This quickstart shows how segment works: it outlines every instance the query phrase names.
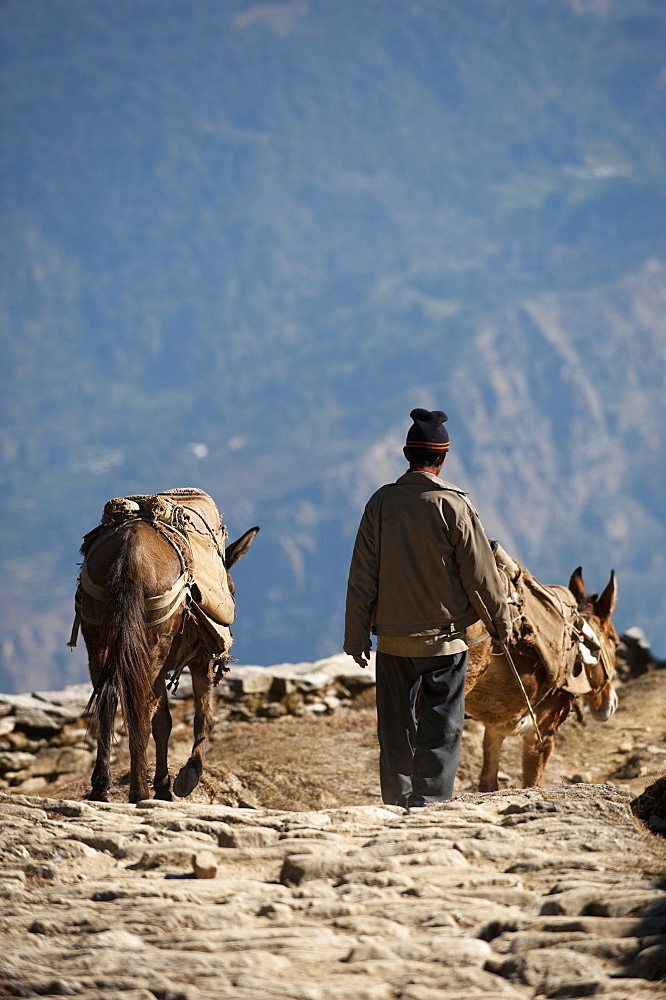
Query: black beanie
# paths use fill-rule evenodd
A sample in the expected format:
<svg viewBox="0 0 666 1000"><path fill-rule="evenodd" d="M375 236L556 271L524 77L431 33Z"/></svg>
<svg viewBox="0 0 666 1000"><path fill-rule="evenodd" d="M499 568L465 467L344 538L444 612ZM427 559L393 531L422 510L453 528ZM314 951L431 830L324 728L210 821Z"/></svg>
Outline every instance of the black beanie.
<svg viewBox="0 0 666 1000"><path fill-rule="evenodd" d="M417 407L409 413L413 423L408 432L406 443L407 447L412 447L445 454L449 447L449 437L444 425L448 418L446 414L441 411L428 411Z"/></svg>

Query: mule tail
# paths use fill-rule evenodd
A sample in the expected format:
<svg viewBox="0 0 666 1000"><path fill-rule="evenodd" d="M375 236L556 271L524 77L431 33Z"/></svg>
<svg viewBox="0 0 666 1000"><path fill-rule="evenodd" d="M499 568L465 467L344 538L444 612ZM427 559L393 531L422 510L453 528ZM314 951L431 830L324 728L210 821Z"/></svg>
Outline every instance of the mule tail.
<svg viewBox="0 0 666 1000"><path fill-rule="evenodd" d="M147 745L154 704L152 681L151 660L144 615L144 589L137 549L138 544L131 524L127 529L118 533L120 548L106 579L105 586L107 592L100 630L102 656L100 677L89 702L87 710L90 728L97 729L105 715L113 717L119 701L131 749L135 749L143 757Z"/></svg>

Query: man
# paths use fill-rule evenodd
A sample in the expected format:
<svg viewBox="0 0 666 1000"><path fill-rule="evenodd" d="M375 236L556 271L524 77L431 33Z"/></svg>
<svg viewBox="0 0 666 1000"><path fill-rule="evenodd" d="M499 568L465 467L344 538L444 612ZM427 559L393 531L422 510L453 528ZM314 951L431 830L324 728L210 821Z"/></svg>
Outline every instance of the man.
<svg viewBox="0 0 666 1000"><path fill-rule="evenodd" d="M467 662L466 627L481 618L501 642L511 638L511 618L494 559L477 513L463 491L439 478L449 445L444 412L413 409L404 454L411 468L395 482L381 487L368 501L358 531L349 572L344 650L363 668L368 664L371 631L377 635L376 686L381 789L384 802L413 807L451 798L460 755L464 715L464 691Z"/></svg>

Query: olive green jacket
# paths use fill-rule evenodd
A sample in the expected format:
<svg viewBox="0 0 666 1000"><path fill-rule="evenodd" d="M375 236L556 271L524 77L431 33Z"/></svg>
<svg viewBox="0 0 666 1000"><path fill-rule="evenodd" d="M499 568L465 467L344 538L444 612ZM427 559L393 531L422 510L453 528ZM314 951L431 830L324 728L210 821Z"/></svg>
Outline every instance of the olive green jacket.
<svg viewBox="0 0 666 1000"><path fill-rule="evenodd" d="M383 486L368 501L358 531L352 557L347 592L344 650L353 657L370 648L370 632L380 635L420 635L446 631L454 636L479 619L490 625L501 641L511 635L511 617L492 551L476 511L463 491L429 473L409 471L394 483Z"/></svg>

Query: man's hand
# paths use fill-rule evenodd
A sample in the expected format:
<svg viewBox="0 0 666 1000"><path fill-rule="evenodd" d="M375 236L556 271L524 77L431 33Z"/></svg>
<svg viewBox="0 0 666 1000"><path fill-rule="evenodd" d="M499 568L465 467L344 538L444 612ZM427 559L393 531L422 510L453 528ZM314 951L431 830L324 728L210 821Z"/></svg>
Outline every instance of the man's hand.
<svg viewBox="0 0 666 1000"><path fill-rule="evenodd" d="M368 649L359 654L352 657L360 667L364 669L368 666L370 654L370 650Z"/></svg>

